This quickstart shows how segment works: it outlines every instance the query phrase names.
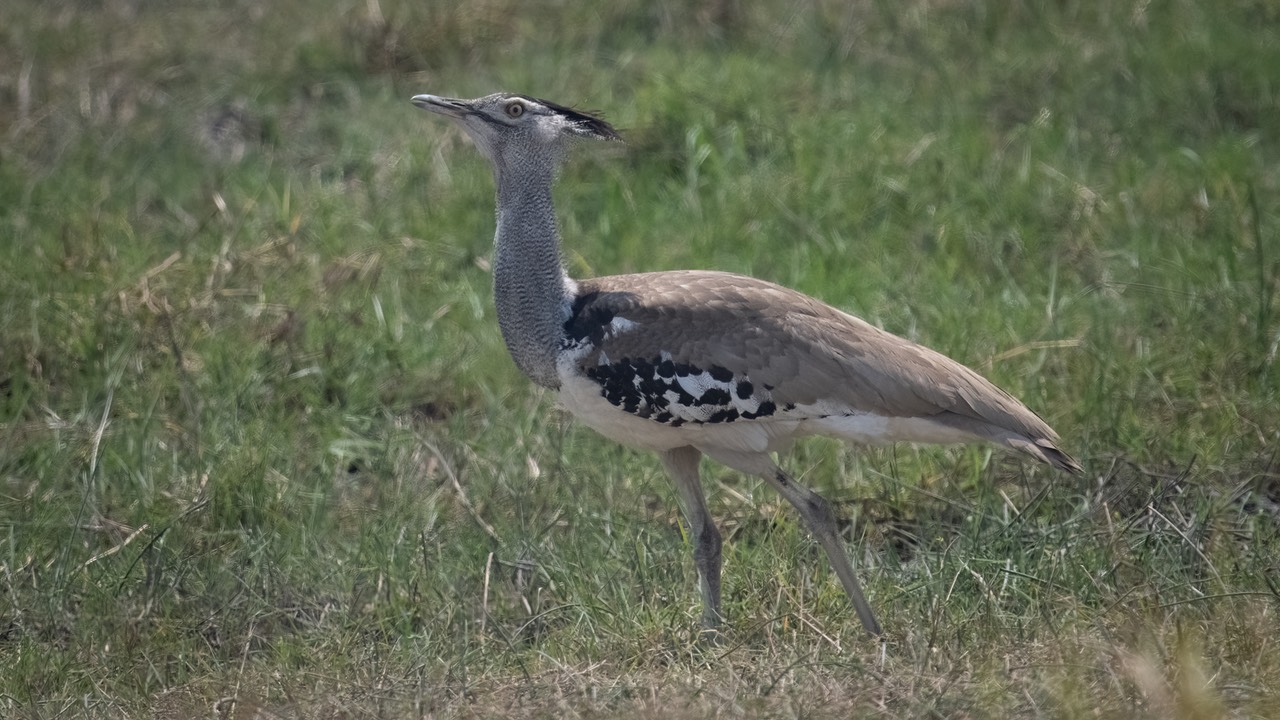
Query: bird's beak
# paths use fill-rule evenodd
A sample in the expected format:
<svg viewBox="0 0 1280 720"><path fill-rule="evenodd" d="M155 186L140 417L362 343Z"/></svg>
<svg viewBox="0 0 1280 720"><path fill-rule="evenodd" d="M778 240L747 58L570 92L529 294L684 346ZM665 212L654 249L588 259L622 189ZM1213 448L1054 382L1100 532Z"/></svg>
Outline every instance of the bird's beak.
<svg viewBox="0 0 1280 720"><path fill-rule="evenodd" d="M470 104L465 101L426 94L421 94L413 97L411 101L414 105L422 109L454 118L460 119L471 112Z"/></svg>

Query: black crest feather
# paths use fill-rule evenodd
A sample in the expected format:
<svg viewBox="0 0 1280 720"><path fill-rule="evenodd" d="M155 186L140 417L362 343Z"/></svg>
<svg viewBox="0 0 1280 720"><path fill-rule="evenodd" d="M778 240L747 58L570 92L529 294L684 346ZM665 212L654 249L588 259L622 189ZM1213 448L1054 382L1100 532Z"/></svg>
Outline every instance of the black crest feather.
<svg viewBox="0 0 1280 720"><path fill-rule="evenodd" d="M595 111L589 113L539 98L528 96L522 96L527 99L542 105L563 115L583 129L603 139L616 140L621 140L619 133Z"/></svg>

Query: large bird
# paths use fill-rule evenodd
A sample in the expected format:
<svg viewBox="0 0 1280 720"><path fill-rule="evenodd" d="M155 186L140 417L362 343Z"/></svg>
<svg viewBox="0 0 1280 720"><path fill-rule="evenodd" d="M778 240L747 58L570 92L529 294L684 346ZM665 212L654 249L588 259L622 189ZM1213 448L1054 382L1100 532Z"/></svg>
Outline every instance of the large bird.
<svg viewBox="0 0 1280 720"><path fill-rule="evenodd" d="M1079 473L1081 465L1057 447L1058 435L1031 410L972 370L932 350L886 332L797 291L751 277L711 271L655 272L574 280L563 269L552 185L570 142L578 138L620 139L604 120L542 99L500 92L470 101L418 94L413 104L458 122L492 165L497 185L497 223L493 267L497 316L504 340L518 367L535 383L558 392L561 403L584 424L618 443L657 452L678 490L695 545L694 555L704 607L702 623L710 631L721 624L721 537L709 513L697 470L703 454L739 471L761 477L792 504L827 555L867 631L876 636L882 631L849 563L830 504L779 467L772 458L802 436L826 435L861 444L988 442L1018 451L1063 470Z"/></svg>

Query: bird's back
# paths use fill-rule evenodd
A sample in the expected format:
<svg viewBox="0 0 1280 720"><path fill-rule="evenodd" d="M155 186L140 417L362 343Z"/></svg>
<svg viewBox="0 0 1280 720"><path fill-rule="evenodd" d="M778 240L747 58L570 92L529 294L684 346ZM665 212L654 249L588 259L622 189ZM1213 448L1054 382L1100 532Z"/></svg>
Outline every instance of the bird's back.
<svg viewBox="0 0 1280 720"><path fill-rule="evenodd" d="M984 439L1021 450L1061 468L1075 470L1079 465L1055 447L1056 433L1023 404L970 369L934 351L884 331L799 292L755 278L721 272L677 271L602 277L582 281L566 328L576 367L601 387L601 393L619 410L659 423L676 426L825 419L817 431L836 435L841 417L883 423L886 441Z"/></svg>

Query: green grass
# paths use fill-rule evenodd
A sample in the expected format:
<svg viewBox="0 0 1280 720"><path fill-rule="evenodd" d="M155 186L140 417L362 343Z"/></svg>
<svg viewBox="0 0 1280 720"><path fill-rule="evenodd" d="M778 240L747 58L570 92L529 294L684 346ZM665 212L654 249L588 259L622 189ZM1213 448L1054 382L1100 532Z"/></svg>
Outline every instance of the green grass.
<svg viewBox="0 0 1280 720"><path fill-rule="evenodd" d="M1275 717L1280 681L1280 469L1280 13L1271 2L1058 3L614 3L594 9L561 3L91 3L17 2L0 13L0 548L0 715L26 717L273 717L536 716ZM707 463L703 477L726 539L726 643L699 646L694 569L672 490L653 458L614 446L573 423L507 359L494 322L487 265L493 221L490 171L459 131L407 104L414 92L470 96L506 88L605 111L629 142L578 151L557 189L570 271L578 275L689 267L743 271L798 288L975 366L1045 416L1087 471L1072 479L980 447L851 449L820 440L802 444L786 464L837 504L859 572L888 632L885 652L865 637L826 561L782 501L757 481Z"/></svg>

